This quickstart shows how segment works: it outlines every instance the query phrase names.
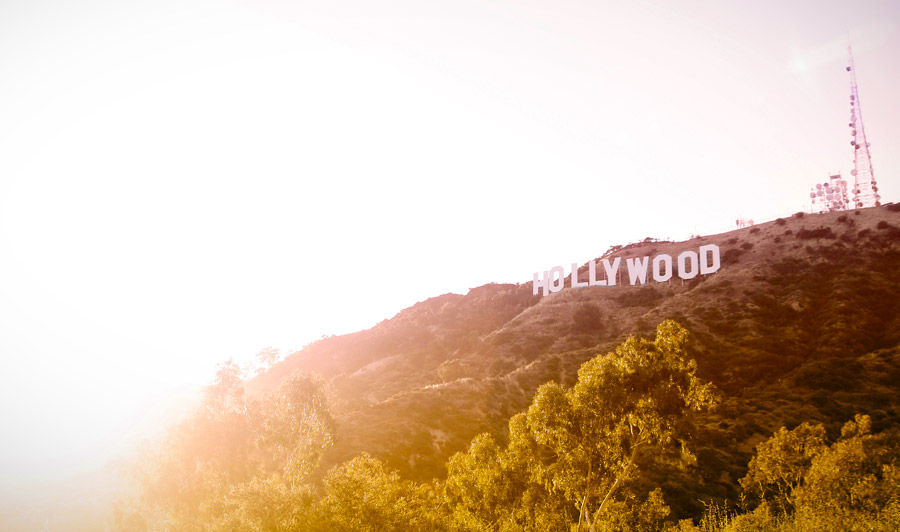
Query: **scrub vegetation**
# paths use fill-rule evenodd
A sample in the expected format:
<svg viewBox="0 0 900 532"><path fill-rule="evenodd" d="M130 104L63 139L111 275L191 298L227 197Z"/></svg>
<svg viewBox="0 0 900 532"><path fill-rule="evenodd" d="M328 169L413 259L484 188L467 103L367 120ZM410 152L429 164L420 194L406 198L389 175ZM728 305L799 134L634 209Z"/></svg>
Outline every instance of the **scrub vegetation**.
<svg viewBox="0 0 900 532"><path fill-rule="evenodd" d="M686 282L571 289L546 297L533 297L530 285L484 285L464 295L447 294L419 303L369 330L320 340L251 378L231 363L222 366L201 407L135 464L142 490L117 506L114 530L243 531L721 531L900 530L900 247L898 210L889 206L846 213L798 216L698 240L721 246L724 266L715 275ZM611 248L607 255L639 257L684 248L684 243L649 241Z"/></svg>

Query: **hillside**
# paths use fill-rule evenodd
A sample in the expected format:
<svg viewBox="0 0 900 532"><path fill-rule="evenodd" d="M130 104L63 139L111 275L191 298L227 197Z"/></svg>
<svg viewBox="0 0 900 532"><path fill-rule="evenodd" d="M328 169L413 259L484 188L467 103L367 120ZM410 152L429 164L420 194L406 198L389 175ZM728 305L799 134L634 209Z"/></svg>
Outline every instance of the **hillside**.
<svg viewBox="0 0 900 532"><path fill-rule="evenodd" d="M700 376L715 383L723 397L719 407L702 419L702 428L694 437L700 475L687 476L662 464L654 470L673 509L682 516L698 513L700 497L734 498L754 446L783 425L794 426L808 419L823 422L833 436L857 411L871 415L875 431L900 424L900 207L892 206L818 215L803 215L684 242L647 241L613 249L602 257L639 257L678 252L711 243L720 246L723 266L716 274L684 282L676 278L664 284L567 289L545 297L533 296L531 284L488 284L463 295L447 294L418 303L367 331L323 339L290 356L247 385L252 394L270 390L286 376L300 369L323 377L338 421L338 441L325 458L326 468L366 451L416 481L444 476L447 457L466 448L474 436L486 430L503 442L509 417L527 407L540 384L552 380L571 385L581 364L598 354L607 352L631 334L649 335L659 322L672 317L691 332L690 354L698 361Z"/></svg>

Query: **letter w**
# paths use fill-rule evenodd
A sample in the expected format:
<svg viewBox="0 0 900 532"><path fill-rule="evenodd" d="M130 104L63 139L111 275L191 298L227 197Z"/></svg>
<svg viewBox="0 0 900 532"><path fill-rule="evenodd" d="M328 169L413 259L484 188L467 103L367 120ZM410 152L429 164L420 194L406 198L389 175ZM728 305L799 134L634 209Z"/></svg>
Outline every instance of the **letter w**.
<svg viewBox="0 0 900 532"><path fill-rule="evenodd" d="M643 261L639 258L632 259L627 257L626 261L630 282L631 285L635 285L638 280L642 285L646 284L649 262L649 256L644 256Z"/></svg>

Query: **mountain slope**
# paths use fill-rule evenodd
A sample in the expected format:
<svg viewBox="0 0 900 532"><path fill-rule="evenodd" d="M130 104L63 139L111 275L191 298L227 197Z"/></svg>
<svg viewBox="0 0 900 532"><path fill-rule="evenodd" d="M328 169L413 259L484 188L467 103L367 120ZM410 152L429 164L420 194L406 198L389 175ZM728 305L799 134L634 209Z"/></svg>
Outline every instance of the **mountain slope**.
<svg viewBox="0 0 900 532"><path fill-rule="evenodd" d="M570 288L546 297L532 296L532 285L484 285L463 295L447 294L416 304L369 330L315 342L249 383L250 392L268 390L296 369L316 373L325 378L340 426L338 442L325 461L336 465L365 450L409 477L422 480L445 475L443 464L451 454L465 449L472 437L485 430L503 440L508 418L528 405L538 385L551 379L571 385L582 362L608 351L630 334L649 334L662 319L675 318L692 333L691 354L698 362L700 375L716 384L723 396L720 408L706 417L694 438L700 475L684 475L661 464L656 473L677 513L695 513L698 497L734 497L754 445L782 426L817 419L834 432L857 411L871 414L876 429L900 424L900 209L893 206L818 215L800 215L752 227L678 243L649 241L613 249L607 256L628 258L678 253L707 243L720 246L723 266L715 275L642 286Z"/></svg>

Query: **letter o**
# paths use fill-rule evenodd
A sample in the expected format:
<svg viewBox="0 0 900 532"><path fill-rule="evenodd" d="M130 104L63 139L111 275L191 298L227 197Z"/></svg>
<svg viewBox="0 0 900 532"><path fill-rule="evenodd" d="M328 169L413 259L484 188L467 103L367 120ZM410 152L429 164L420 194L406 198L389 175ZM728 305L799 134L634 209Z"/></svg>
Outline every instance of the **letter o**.
<svg viewBox="0 0 900 532"><path fill-rule="evenodd" d="M699 257L696 251L683 251L678 257L678 273L679 277L686 280L696 277L699 271ZM689 271L686 262L690 262L690 269Z"/></svg>
<svg viewBox="0 0 900 532"><path fill-rule="evenodd" d="M565 276L564 270L562 266L555 266L550 270L549 289L550 293L558 293L563 289Z"/></svg>
<svg viewBox="0 0 900 532"><path fill-rule="evenodd" d="M660 254L653 259L653 277L655 281L660 283L668 281L673 276L672 263L672 259L670 255L666 254ZM661 273L660 268L661 263L665 263L665 274Z"/></svg>

